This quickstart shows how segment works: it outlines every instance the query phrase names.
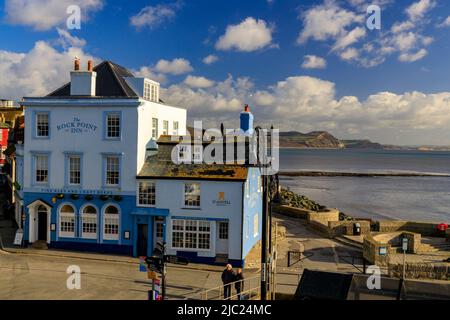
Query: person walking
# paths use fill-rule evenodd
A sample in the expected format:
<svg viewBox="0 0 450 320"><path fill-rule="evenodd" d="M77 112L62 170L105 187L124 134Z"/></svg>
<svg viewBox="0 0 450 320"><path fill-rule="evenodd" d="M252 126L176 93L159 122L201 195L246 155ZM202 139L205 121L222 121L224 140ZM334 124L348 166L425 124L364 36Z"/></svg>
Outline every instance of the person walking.
<svg viewBox="0 0 450 320"><path fill-rule="evenodd" d="M237 292L238 301L239 300L241 300L241 292L244 291L244 276L241 268L238 268L235 277L235 288Z"/></svg>
<svg viewBox="0 0 450 320"><path fill-rule="evenodd" d="M224 287L224 299L226 300L230 298L231 294L231 283L234 282L235 278L235 275L233 271L232 266L231 264L228 264L227 263L226 268L223 272L221 277Z"/></svg>

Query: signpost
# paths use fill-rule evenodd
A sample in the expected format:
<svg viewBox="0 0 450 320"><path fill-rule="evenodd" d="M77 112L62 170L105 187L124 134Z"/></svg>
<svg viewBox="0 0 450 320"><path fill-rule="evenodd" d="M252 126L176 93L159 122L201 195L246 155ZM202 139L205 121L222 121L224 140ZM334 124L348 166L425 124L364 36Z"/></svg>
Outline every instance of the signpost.
<svg viewBox="0 0 450 320"><path fill-rule="evenodd" d="M403 259L403 279L405 279L406 269L406 252L408 249L408 240L407 238L403 238L402 241Z"/></svg>
<svg viewBox="0 0 450 320"><path fill-rule="evenodd" d="M189 262L187 258L175 256L176 255L165 255L165 243L156 242L155 251L155 255L148 257L144 257L144 260L147 265L148 271L148 275L152 280L151 300L165 300L166 278L166 263L181 265L188 265ZM161 280L157 277L156 273L161 274Z"/></svg>

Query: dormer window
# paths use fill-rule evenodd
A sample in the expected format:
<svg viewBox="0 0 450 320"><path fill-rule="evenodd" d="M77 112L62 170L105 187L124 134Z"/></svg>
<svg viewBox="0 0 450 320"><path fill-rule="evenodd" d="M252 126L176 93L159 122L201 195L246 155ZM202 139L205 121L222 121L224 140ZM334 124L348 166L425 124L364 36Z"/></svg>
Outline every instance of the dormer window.
<svg viewBox="0 0 450 320"><path fill-rule="evenodd" d="M159 86L156 84L147 81L145 82L144 83L144 89L143 98L150 101L157 102L159 101Z"/></svg>

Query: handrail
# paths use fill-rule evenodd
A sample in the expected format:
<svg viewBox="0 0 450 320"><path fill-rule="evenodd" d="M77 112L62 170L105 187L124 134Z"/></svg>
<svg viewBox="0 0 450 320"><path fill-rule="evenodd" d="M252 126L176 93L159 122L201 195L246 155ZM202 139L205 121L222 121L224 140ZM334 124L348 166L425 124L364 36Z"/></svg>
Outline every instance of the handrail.
<svg viewBox="0 0 450 320"><path fill-rule="evenodd" d="M200 300L229 300L233 300L233 298L237 298L238 294L230 295L230 298L224 299L224 286L226 285L222 285L209 289L199 293L196 293L200 295ZM247 278L243 280L235 281L228 284L227 285L231 286L232 290L233 290L235 284L239 283L243 283L245 289L246 287L249 289L241 291L241 295L246 295L250 293L252 296L252 292L257 290L260 286L260 276L254 276L256 277ZM253 280L256 280L256 286L252 286Z"/></svg>

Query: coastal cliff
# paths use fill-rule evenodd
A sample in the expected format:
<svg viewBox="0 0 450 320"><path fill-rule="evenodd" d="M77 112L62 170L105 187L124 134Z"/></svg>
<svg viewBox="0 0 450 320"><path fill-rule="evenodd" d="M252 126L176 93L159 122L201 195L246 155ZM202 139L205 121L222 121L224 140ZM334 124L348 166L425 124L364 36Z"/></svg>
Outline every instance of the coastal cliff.
<svg viewBox="0 0 450 320"><path fill-rule="evenodd" d="M304 134L296 131L289 132L280 132L280 147L285 148L329 148L340 149L345 148L345 145L338 139L329 133L324 131L316 131Z"/></svg>

